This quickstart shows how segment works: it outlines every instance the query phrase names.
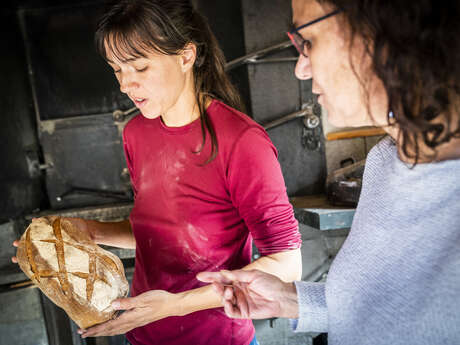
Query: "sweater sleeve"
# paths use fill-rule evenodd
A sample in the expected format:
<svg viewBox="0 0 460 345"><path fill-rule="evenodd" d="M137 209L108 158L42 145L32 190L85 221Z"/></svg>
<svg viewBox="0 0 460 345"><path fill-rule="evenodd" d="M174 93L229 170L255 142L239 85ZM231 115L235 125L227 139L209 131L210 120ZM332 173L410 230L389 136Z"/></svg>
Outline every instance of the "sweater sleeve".
<svg viewBox="0 0 460 345"><path fill-rule="evenodd" d="M295 284L297 291L297 297L299 309L299 319L295 320L292 320L291 325L295 332L319 332L323 333L328 332L328 313L325 295L325 283L320 283L300 281L296 281Z"/></svg>
<svg viewBox="0 0 460 345"><path fill-rule="evenodd" d="M267 255L299 248L301 243L301 238L298 229L298 224L294 216L292 205L289 202L284 181L279 163L277 159L277 153L267 134L260 127L251 127L243 133L235 144L230 156L226 174L229 191L232 201L249 230L261 255Z"/></svg>

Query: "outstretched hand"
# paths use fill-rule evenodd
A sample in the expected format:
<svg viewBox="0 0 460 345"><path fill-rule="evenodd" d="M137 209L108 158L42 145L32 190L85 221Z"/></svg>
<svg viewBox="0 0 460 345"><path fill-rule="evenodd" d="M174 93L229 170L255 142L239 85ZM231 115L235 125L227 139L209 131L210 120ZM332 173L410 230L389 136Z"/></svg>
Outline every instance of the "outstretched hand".
<svg viewBox="0 0 460 345"><path fill-rule="evenodd" d="M117 310L126 310L121 315L114 319L87 329L79 329L78 332L84 338L88 337L109 336L124 334L135 328L140 327L152 322L171 316L178 314L178 310L173 310L173 308L177 308L178 304L172 301L175 295L163 290L151 290L135 297L119 299L115 300L111 305Z"/></svg>
<svg viewBox="0 0 460 345"><path fill-rule="evenodd" d="M256 270L249 271L243 270L236 271L204 272L197 274L197 279L204 282L212 283L215 290L222 298L222 302L226 313L229 317L251 319L262 319L274 317L285 317L296 318L298 313L296 293L296 289L293 283L285 283L275 276Z"/></svg>

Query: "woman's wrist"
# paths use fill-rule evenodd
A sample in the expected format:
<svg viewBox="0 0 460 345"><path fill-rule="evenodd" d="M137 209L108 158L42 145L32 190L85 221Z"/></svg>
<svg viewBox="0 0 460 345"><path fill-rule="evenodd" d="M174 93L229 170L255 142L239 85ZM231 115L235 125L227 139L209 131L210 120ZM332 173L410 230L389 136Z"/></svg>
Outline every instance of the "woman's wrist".
<svg viewBox="0 0 460 345"><path fill-rule="evenodd" d="M178 305L174 313L178 314L173 316L182 316L198 311L202 310L215 308L222 307L221 299L213 290L211 285L207 285L202 287L174 294L174 305Z"/></svg>

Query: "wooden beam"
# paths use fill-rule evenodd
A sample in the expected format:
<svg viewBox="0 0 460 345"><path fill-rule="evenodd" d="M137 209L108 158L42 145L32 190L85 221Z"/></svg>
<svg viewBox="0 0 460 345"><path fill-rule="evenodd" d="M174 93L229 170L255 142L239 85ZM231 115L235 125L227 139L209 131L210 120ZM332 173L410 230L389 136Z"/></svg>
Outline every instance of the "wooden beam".
<svg viewBox="0 0 460 345"><path fill-rule="evenodd" d="M371 127L369 128L361 128L343 131L333 132L327 133L326 138L329 141L335 140L350 139L354 138L372 136L385 135L386 133L382 128L376 127Z"/></svg>

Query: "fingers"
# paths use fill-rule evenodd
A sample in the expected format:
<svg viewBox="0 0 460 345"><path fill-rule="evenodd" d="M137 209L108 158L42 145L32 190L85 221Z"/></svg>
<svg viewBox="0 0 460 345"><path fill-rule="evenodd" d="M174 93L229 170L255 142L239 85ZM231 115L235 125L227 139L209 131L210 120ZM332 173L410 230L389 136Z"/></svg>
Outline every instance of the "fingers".
<svg viewBox="0 0 460 345"><path fill-rule="evenodd" d="M234 289L231 287L224 287L223 297L225 300L234 301Z"/></svg>
<svg viewBox="0 0 460 345"><path fill-rule="evenodd" d="M237 286L231 287L225 287L222 301L224 308L225 313L230 317L235 318L250 318L250 313L248 301L248 297L245 292L242 288Z"/></svg>
<svg viewBox="0 0 460 345"><path fill-rule="evenodd" d="M242 318L249 318L250 314L249 312L249 308L247 300L248 297L240 287L235 287L234 289L234 293L235 299L239 309L241 319Z"/></svg>
<svg viewBox="0 0 460 345"><path fill-rule="evenodd" d="M255 279L260 272L256 270L238 270L230 271L226 270L222 270L219 272L202 272L197 275L197 279L203 282L212 283L228 284L232 284L233 282L238 281L248 283Z"/></svg>
<svg viewBox="0 0 460 345"><path fill-rule="evenodd" d="M14 263L18 263L18 260L16 256L12 256L14 257L11 257L11 261ZM15 247L18 247L19 246L19 242L20 241L16 240L11 244Z"/></svg>
<svg viewBox="0 0 460 345"><path fill-rule="evenodd" d="M208 283L218 282L220 279L220 274L217 272L201 272L196 275L197 280Z"/></svg>
<svg viewBox="0 0 460 345"><path fill-rule="evenodd" d="M81 338L104 336L111 336L125 333L133 328L130 313L135 314L131 312L125 312L117 318L94 326L87 329L79 329L77 332L83 337Z"/></svg>
<svg viewBox="0 0 460 345"><path fill-rule="evenodd" d="M221 273L222 272L202 272L196 275L197 279L203 282L210 283L212 283L213 290L219 295L224 298L225 289L227 284L227 286L232 284L232 281L224 277Z"/></svg>
<svg viewBox="0 0 460 345"><path fill-rule="evenodd" d="M240 310L239 310L237 305L228 300L224 300L223 304L226 315L232 318L241 318L241 315Z"/></svg>
<svg viewBox="0 0 460 345"><path fill-rule="evenodd" d="M229 281L233 282L237 281L238 282L249 283L253 281L257 276L260 272L256 270L238 270L230 271L222 270L220 273Z"/></svg>
<svg viewBox="0 0 460 345"><path fill-rule="evenodd" d="M80 334L82 338L92 337L103 336L109 336L114 335L118 332L115 331L117 327L116 328L117 321L113 320L88 328L89 329L80 329L76 332Z"/></svg>
<svg viewBox="0 0 460 345"><path fill-rule="evenodd" d="M237 281L241 282L248 283L252 282L257 276L264 273L257 270L236 270L230 271L226 270L222 270L219 272L201 272L196 276L199 281L210 283L231 284Z"/></svg>
<svg viewBox="0 0 460 345"><path fill-rule="evenodd" d="M217 283L213 283L212 285L213 289L216 293L222 297L223 297L225 289L225 286L221 284Z"/></svg>
<svg viewBox="0 0 460 345"><path fill-rule="evenodd" d="M226 278L220 273L222 272L202 272L197 274L196 278L201 281L203 282L210 283L231 284L231 281Z"/></svg>

